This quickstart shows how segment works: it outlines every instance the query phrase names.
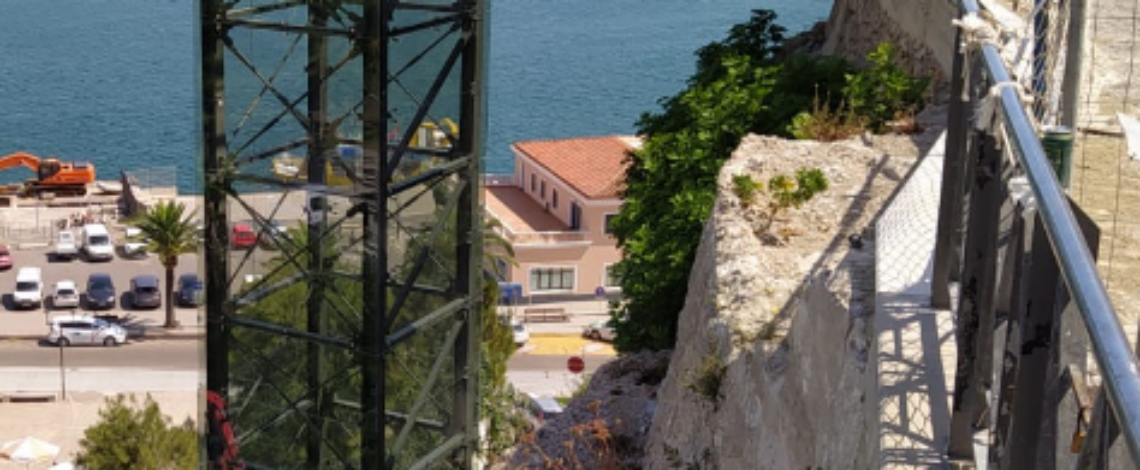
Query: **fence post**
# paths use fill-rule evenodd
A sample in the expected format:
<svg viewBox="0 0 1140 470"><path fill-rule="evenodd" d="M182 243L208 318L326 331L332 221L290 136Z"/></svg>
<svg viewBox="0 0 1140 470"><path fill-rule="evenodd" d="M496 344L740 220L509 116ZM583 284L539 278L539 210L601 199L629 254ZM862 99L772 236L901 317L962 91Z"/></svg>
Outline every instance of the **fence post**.
<svg viewBox="0 0 1140 470"><path fill-rule="evenodd" d="M1062 365L1063 342L1067 339L1062 333L1065 327L1062 320L1065 310L1070 307L1071 298L1068 287L1064 282L1058 282L1054 291L1056 300L1053 305L1050 344L1044 378L1041 419L1039 439L1043 445L1037 447L1037 464L1034 469L1049 470L1056 468L1058 425L1058 409L1064 394L1060 388ZM1100 235L1099 228L1078 205L1066 196L1065 201L1069 206L1094 263L1098 256ZM1051 244L1046 249L1056 264ZM1083 348L1087 351L1089 345L1085 344Z"/></svg>
<svg viewBox="0 0 1140 470"><path fill-rule="evenodd" d="M1024 220L1027 211L1023 202L1018 201L1013 210L1010 240L1003 265L1002 289L1008 292L1008 297L1003 298L1000 293L997 308L1007 311L1006 334L1003 350L1002 364L996 409L997 415L990 452L989 461L990 468L1007 469L1009 463L1003 460L1008 454L1007 448L1009 444L1012 418L1012 409L1008 406L999 406L1011 402L1015 392L1014 381L1017 373L1021 334L1021 325L1025 324L1024 310L1016 307L1022 303L1026 291L1025 278L1025 238L1026 225Z"/></svg>
<svg viewBox="0 0 1140 470"><path fill-rule="evenodd" d="M939 215L933 261L931 292L931 307L945 309L950 307L949 283L951 270L956 269L957 248L954 244L951 234L960 230L962 209L962 172L963 150L968 124L967 103L965 93L971 93L974 89L968 88L962 76L965 67L970 67L972 72L976 71L977 59L970 64L965 64L965 54L962 45L961 30L955 36L956 51L953 60L949 108L943 162Z"/></svg>
<svg viewBox="0 0 1140 470"><path fill-rule="evenodd" d="M974 461L974 433L986 428L987 392L992 382L994 306L997 277L997 243L1002 193L1004 184L1002 177L1002 154L995 135L985 131L975 133L974 141L982 141L971 150L972 161L976 162L973 173L960 293L956 337L958 347L948 457L955 463L972 465Z"/></svg>

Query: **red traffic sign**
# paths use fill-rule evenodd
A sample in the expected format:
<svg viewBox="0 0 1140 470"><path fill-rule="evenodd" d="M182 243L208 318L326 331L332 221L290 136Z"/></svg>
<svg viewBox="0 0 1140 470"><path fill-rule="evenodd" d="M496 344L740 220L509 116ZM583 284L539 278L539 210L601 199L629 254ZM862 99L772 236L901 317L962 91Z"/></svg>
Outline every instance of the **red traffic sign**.
<svg viewBox="0 0 1140 470"><path fill-rule="evenodd" d="M568 359L568 367L569 371L575 374L581 373L584 369L585 365L584 361L581 357L573 356Z"/></svg>

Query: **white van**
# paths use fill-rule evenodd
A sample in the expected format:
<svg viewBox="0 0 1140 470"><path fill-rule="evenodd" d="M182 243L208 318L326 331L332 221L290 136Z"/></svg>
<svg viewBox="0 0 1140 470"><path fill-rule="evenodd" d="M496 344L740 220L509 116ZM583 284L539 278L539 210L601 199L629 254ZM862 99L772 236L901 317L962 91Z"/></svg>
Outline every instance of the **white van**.
<svg viewBox="0 0 1140 470"><path fill-rule="evenodd" d="M16 307L25 308L41 308L43 299L43 286L41 274L41 269L37 267L24 267L19 270L17 276L15 289L12 296L13 302Z"/></svg>
<svg viewBox="0 0 1140 470"><path fill-rule="evenodd" d="M88 224L83 226L80 241L81 249L84 256L90 261L101 260L109 261L114 257L114 247L109 232L103 224Z"/></svg>
<svg viewBox="0 0 1140 470"><path fill-rule="evenodd" d="M78 249L74 234L69 230L64 230L57 233L57 238L53 252L55 259L70 260L75 258L78 254Z"/></svg>

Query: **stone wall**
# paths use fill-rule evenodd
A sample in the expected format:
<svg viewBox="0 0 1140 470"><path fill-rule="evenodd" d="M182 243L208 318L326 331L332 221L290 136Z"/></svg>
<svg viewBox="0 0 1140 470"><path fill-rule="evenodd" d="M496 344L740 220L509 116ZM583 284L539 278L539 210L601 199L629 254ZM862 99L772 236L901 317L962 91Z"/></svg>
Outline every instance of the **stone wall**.
<svg viewBox="0 0 1140 470"><path fill-rule="evenodd" d="M837 55L855 61L862 61L867 53L884 41L898 46L900 63L904 64L911 73L931 78L933 97L943 95L950 72L953 53L955 32L951 20L958 16L957 0L835 0L826 29L826 38L821 52L828 55Z"/></svg>

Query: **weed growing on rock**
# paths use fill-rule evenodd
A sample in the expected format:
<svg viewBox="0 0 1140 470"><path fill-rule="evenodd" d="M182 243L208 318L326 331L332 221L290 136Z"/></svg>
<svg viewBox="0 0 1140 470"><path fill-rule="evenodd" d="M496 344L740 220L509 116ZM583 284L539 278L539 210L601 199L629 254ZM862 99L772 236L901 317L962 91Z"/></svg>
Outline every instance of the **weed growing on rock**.
<svg viewBox="0 0 1140 470"><path fill-rule="evenodd" d="M710 344L703 360L690 375L690 379L686 385L687 389L709 401L713 404L714 408L718 407L723 395L722 386L727 367L723 362L718 349L715 345Z"/></svg>
<svg viewBox="0 0 1140 470"><path fill-rule="evenodd" d="M762 183L754 181L750 175L746 174L738 174L733 176L732 180L734 193L745 207L753 205L756 201L757 193L763 191L763 187Z"/></svg>
<svg viewBox="0 0 1140 470"><path fill-rule="evenodd" d="M535 432L528 433L521 441L527 446L526 451L541 458L541 468L557 470L577 470L592 469L611 470L621 468L618 450L618 446L629 447L628 438L617 439L622 436L614 434L606 420L600 416L601 401L596 400L587 406L593 414L593 418L570 427L570 439L562 442L565 457L553 457L537 445Z"/></svg>
<svg viewBox="0 0 1140 470"><path fill-rule="evenodd" d="M794 116L787 130L794 138L802 140L815 140L825 142L841 140L860 134L867 126L867 118L858 115L844 102L840 102L836 110L827 104L829 100L821 102L818 95L813 99L812 110L804 111Z"/></svg>
<svg viewBox="0 0 1140 470"><path fill-rule="evenodd" d="M770 200L766 211L758 218L757 235L768 242L775 243L780 239L787 240L793 232L791 228L786 227L782 232L783 237L777 237L770 231L778 218L792 208L798 208L818 194L829 189L829 180L819 168L800 168L796 173L794 179L785 174L777 174L770 179L768 185Z"/></svg>

